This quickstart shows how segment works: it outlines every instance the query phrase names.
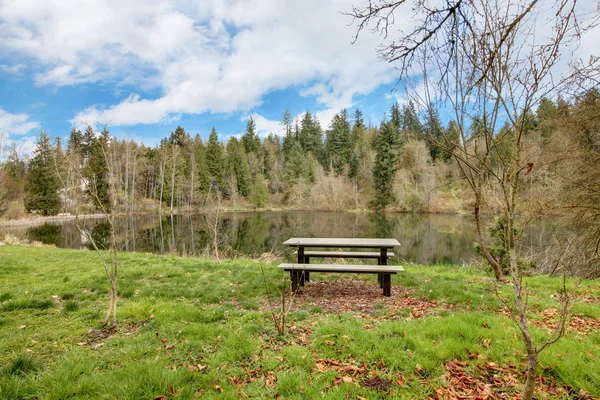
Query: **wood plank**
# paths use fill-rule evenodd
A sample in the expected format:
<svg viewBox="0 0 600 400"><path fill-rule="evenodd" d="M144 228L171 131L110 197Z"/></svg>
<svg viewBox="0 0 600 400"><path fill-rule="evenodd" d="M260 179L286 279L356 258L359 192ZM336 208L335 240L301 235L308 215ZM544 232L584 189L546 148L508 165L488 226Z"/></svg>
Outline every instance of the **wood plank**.
<svg viewBox="0 0 600 400"><path fill-rule="evenodd" d="M304 256L313 257L319 257L342 258L367 258L376 259L380 257L380 252L361 252L339 251L304 251ZM393 253L388 253L387 256L389 257L393 257L396 255ZM298 254L295 251L294 254Z"/></svg>
<svg viewBox="0 0 600 400"><path fill-rule="evenodd" d="M363 238L298 238L294 237L285 241L283 244L287 246L322 247L336 247L359 248L392 248L396 246L400 246L400 243L395 239Z"/></svg>
<svg viewBox="0 0 600 400"><path fill-rule="evenodd" d="M281 264L277 267L286 271L296 271L323 272L346 273L370 273L393 274L404 271L403 266L376 266L338 264Z"/></svg>

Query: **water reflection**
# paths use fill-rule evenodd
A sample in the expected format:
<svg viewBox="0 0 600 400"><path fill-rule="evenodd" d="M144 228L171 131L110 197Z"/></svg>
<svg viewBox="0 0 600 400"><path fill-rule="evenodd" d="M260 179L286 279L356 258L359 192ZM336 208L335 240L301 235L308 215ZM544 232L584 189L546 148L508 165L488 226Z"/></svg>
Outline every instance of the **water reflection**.
<svg viewBox="0 0 600 400"><path fill-rule="evenodd" d="M227 212L218 222L218 246L222 255L241 254L255 256L265 252L281 253L292 259L291 250L281 246L282 242L293 236L314 237L383 237L396 238L402 245L395 251L399 259L419 263L449 263L460 264L469 262L476 254L473 248L475 229L472 219L468 216L358 213L342 212ZM156 215L132 216L117 219L116 224L118 235L116 242L122 251L152 252L162 254L203 255L213 243L212 228L215 224L205 215L186 215L160 216ZM72 221L54 222L28 229L9 229L12 234L67 248L89 249L90 245ZM529 225L525 241L533 249L543 246L543 238L555 229L554 224L546 220L538 220ZM87 220L84 225L101 247L108 247L110 227L105 220Z"/></svg>

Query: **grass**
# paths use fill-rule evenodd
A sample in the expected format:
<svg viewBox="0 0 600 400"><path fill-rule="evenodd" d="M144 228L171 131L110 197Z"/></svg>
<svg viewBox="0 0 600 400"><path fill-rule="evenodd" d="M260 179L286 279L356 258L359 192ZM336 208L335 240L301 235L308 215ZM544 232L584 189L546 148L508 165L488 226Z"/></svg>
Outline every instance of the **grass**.
<svg viewBox="0 0 600 400"><path fill-rule="evenodd" d="M332 313L319 304L300 303L291 314L286 335L278 337L267 309L259 263L248 259L226 260L219 265L210 259L192 259L128 253L121 254L121 276L119 282L119 326L113 331L99 329L108 302L106 278L95 252L2 245L0 255L0 399L118 398L122 399L159 398L290 398L419 398L433 396L436 388L449 384L443 377L445 362L455 359L469 362L465 369L475 375L484 362L520 366L523 348L516 325L498 310L504 306L495 294L493 279L476 269L451 266L406 266L406 272L393 278L393 283L407 289L414 298L436 301L438 305L421 317L414 317L410 308L395 308L377 299L369 313ZM582 389L600 397L600 332L593 330L583 333L572 331L540 355L540 374L578 391ZM528 300L534 320L542 321L542 311L558 305L555 294L560 287L561 280L538 276L524 280L530 292ZM575 292L573 311L588 319L600 319L599 286L599 281L585 281ZM333 367L322 371L318 366L331 361L365 368L370 375L349 375ZM394 382L386 393L361 385L361 377L376 376ZM264 264L272 290L285 278L272 264ZM502 297L511 298L511 286L506 284L496 288ZM545 329L534 327L532 332L538 341L548 336ZM340 277L334 275L316 275L315 280L332 280ZM406 384L395 384L400 374L406 378ZM550 394L546 398L566 398ZM369 276L355 279L374 280Z"/></svg>

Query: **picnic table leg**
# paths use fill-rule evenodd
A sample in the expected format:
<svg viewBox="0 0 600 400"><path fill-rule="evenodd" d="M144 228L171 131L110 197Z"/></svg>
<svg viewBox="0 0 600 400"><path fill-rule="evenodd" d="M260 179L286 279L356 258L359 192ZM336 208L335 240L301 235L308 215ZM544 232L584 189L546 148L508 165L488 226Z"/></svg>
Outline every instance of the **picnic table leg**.
<svg viewBox="0 0 600 400"><path fill-rule="evenodd" d="M299 245L297 255L298 264L304 264L304 263L308 264L309 262L310 257L305 256L304 253L304 247ZM301 280L301 286L304 286L304 282L306 281L310 281L308 272L304 272L302 277Z"/></svg>
<svg viewBox="0 0 600 400"><path fill-rule="evenodd" d="M291 270L290 272L291 282L292 288L291 288L293 293L295 293L297 291L298 287L298 275L296 270Z"/></svg>
<svg viewBox="0 0 600 400"><path fill-rule="evenodd" d="M309 271L305 271L304 275L306 283L310 281L310 273ZM310 258L309 256L305 256L304 259L304 263L306 264L310 264Z"/></svg>
<svg viewBox="0 0 600 400"><path fill-rule="evenodd" d="M382 278L383 284L383 295L388 297L391 296L391 274L383 274Z"/></svg>
<svg viewBox="0 0 600 400"><path fill-rule="evenodd" d="M379 265L387 265L387 248L381 248L380 250ZM380 289L384 287L383 277L383 274L378 274L378 280L380 285Z"/></svg>

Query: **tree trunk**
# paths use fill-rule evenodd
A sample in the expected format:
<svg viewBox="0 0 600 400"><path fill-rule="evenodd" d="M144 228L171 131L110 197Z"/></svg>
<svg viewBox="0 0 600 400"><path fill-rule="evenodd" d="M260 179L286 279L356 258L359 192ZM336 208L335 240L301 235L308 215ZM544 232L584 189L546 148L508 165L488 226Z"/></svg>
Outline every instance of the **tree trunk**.
<svg viewBox="0 0 600 400"><path fill-rule="evenodd" d="M494 271L495 277L497 281L502 281L504 277L501 264L494 258L488 250L485 244L485 239L483 233L479 211L480 201L479 194L476 194L476 203L474 211L474 216L480 245L483 253L485 257L488 262L492 267Z"/></svg>
<svg viewBox="0 0 600 400"><path fill-rule="evenodd" d="M171 184L171 196L170 209L170 213L173 214L174 200L175 177L175 148L173 145L172 158L172 163Z"/></svg>

